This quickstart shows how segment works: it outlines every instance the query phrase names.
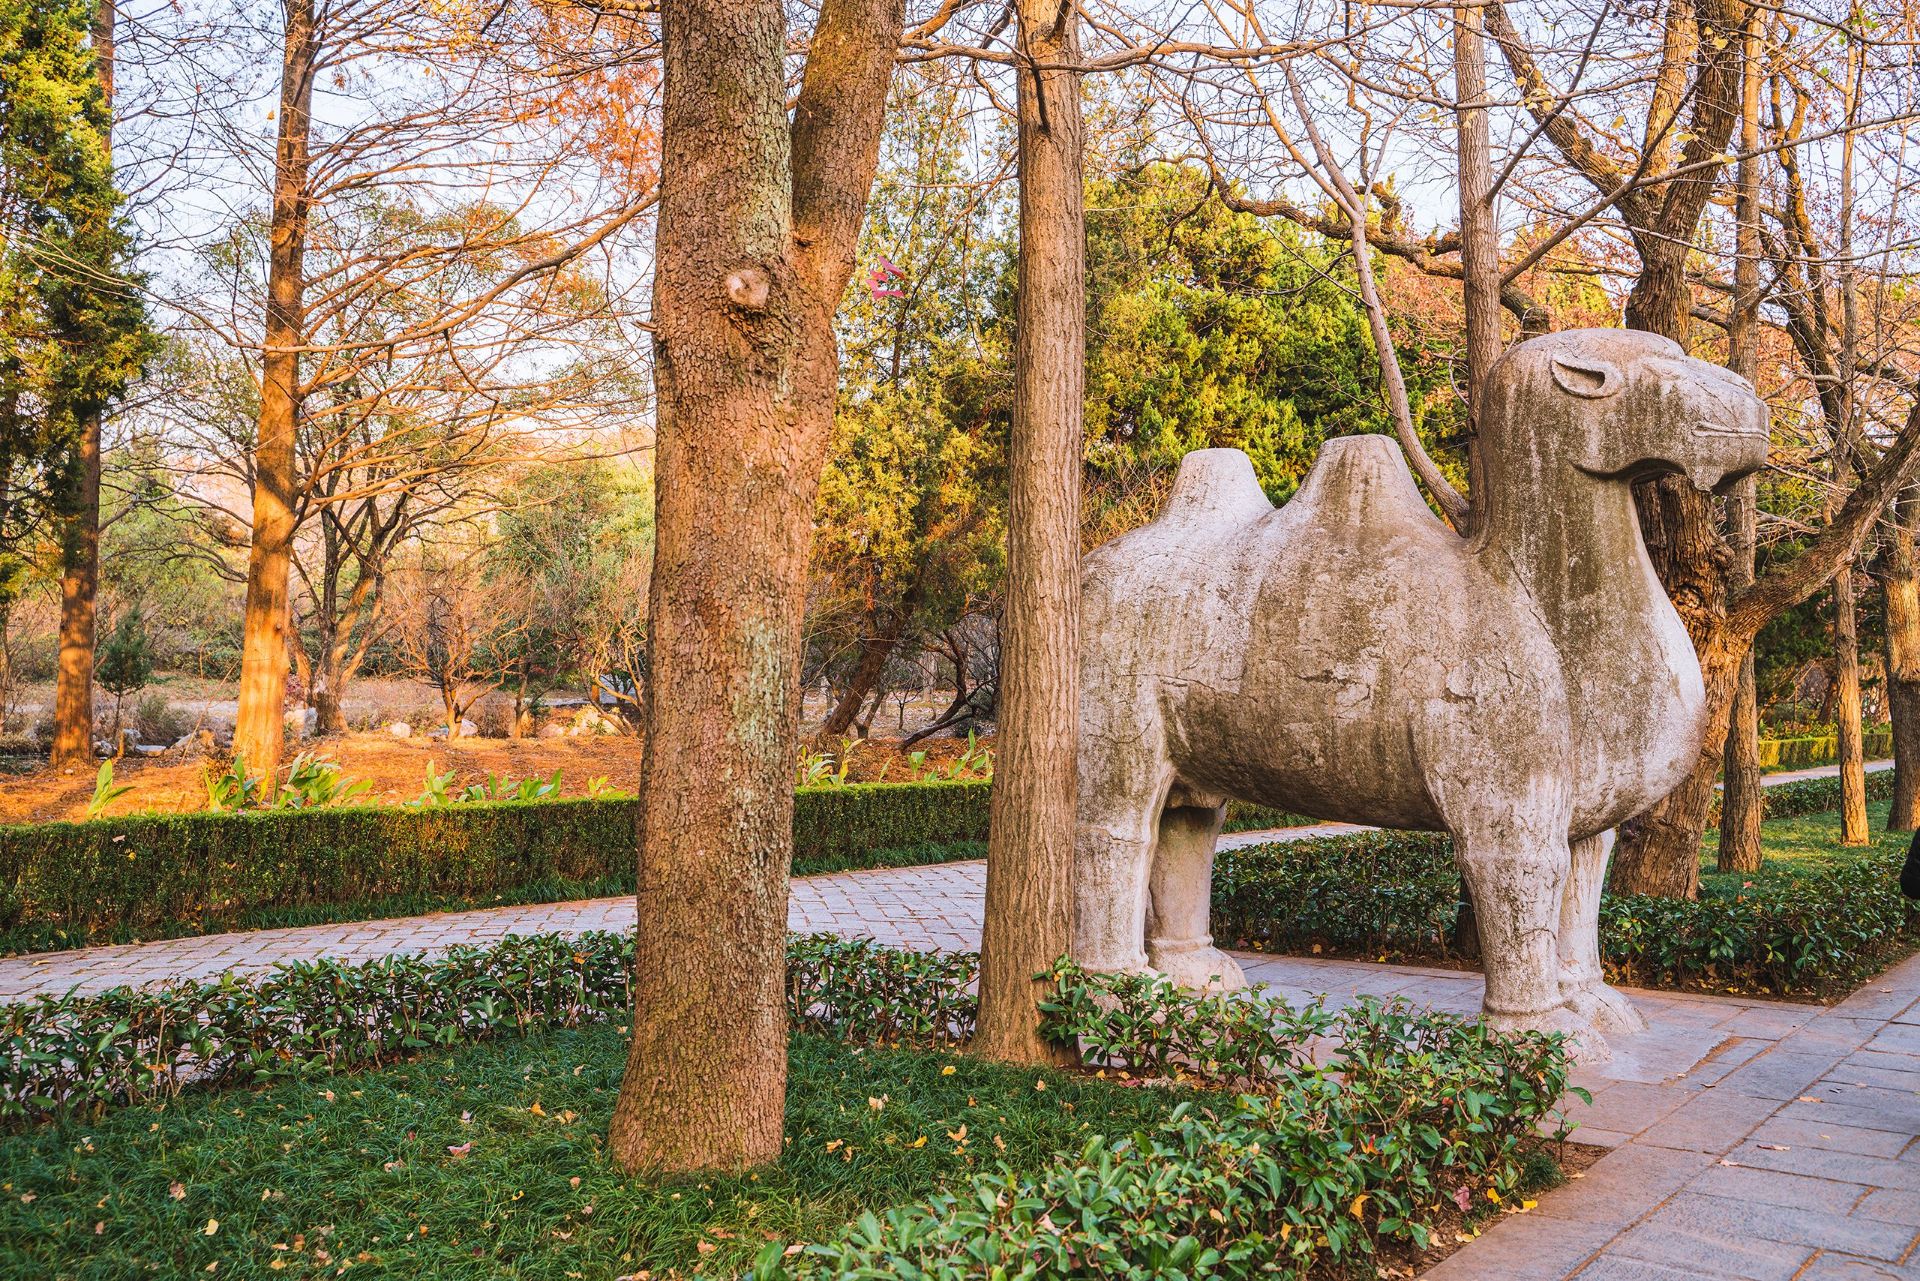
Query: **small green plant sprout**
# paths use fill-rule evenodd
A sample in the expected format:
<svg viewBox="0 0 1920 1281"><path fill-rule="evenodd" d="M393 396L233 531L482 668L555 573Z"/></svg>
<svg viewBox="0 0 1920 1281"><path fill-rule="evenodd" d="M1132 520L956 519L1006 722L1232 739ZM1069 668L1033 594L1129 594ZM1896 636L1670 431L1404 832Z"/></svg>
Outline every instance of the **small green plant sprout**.
<svg viewBox="0 0 1920 1281"><path fill-rule="evenodd" d="M248 774L244 753L237 754L225 772L216 776L203 765L202 780L207 796L207 808L211 813L252 808L262 803L264 796L264 781Z"/></svg>
<svg viewBox="0 0 1920 1281"><path fill-rule="evenodd" d="M105 760L101 764L97 773L94 792L86 811L86 817L90 820L100 817L109 803L132 790L131 785L115 786L113 780L113 761Z"/></svg>
<svg viewBox="0 0 1920 1281"><path fill-rule="evenodd" d="M281 786L274 800L274 808L290 809L344 804L372 789L370 780L345 780L339 765L331 760L302 752L291 765L288 778Z"/></svg>
<svg viewBox="0 0 1920 1281"><path fill-rule="evenodd" d="M796 784L803 787L819 785L830 781L835 760L831 754L803 748L796 766Z"/></svg>
<svg viewBox="0 0 1920 1281"><path fill-rule="evenodd" d="M436 772L436 762L430 759L426 767L425 788L421 796L410 804L419 807L433 807L451 804L457 798L449 792L456 777L456 771L450 770L443 774Z"/></svg>
<svg viewBox="0 0 1920 1281"><path fill-rule="evenodd" d="M502 793L497 795L495 799L508 799L518 801L539 801L559 798L561 790L562 771L557 768L550 776L544 779L535 777L521 780L508 790L503 787Z"/></svg>
<svg viewBox="0 0 1920 1281"><path fill-rule="evenodd" d="M632 794L623 789L611 785L606 775L590 777L585 786L585 794L589 799L604 800L627 800L632 798Z"/></svg>
<svg viewBox="0 0 1920 1281"><path fill-rule="evenodd" d="M853 757L860 747L864 746L864 740L852 735L842 736L840 744L840 753L837 764L829 780L833 785L844 786L849 782L849 773Z"/></svg>

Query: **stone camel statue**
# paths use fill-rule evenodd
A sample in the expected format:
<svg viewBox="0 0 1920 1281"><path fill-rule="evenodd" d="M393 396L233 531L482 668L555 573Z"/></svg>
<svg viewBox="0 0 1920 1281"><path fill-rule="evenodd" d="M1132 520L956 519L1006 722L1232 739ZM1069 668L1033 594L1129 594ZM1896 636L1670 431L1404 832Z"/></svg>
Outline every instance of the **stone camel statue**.
<svg viewBox="0 0 1920 1281"><path fill-rule="evenodd" d="M1263 494L1242 451L1216 448L1187 454L1160 518L1093 551L1083 563L1082 686L1073 957L1090 971L1158 971L1189 987L1242 985L1245 978L1209 935L1210 877L1227 797L1334 820L1450 833L1476 906L1486 976L1485 1013L1495 1026L1569 1032L1585 1060L1607 1057L1605 1035L1645 1027L1629 1001L1602 982L1596 919L1615 826L1669 794L1695 759L1706 727L1702 679L1690 640L1653 571L1636 518L1632 481L1675 470L1706 490L1755 472L1766 460L1768 408L1746 381L1652 334L1588 329L1538 337L1511 349L1490 373L1481 426L1487 473L1474 497L1485 518L1473 538L1459 537L1428 509L1394 439L1371 434L1328 440L1294 498L1276 510Z"/></svg>

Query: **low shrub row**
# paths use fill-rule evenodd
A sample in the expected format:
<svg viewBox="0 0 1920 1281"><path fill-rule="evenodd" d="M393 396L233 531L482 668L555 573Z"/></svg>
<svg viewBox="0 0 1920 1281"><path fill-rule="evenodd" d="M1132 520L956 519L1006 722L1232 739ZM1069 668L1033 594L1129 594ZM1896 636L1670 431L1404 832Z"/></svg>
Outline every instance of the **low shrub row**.
<svg viewBox="0 0 1920 1281"><path fill-rule="evenodd" d="M1838 810L1841 805L1841 784L1837 776L1802 780L1766 787L1762 794L1762 812L1765 819L1787 818ZM1865 788L1868 801L1889 799L1892 794L1894 776L1891 770L1880 770L1865 774ZM1710 814L1710 823L1716 826L1719 820L1718 798Z"/></svg>
<svg viewBox="0 0 1920 1281"><path fill-rule="evenodd" d="M1793 769L1831 763L1838 757L1838 741L1835 735L1815 735L1778 739L1760 739L1758 743L1758 763L1762 769ZM1884 758L1893 754L1891 727L1867 729L1863 735L1863 755L1868 759Z"/></svg>
<svg viewBox="0 0 1920 1281"><path fill-rule="evenodd" d="M0 1120L12 1121L169 1099L182 1091L365 1069L431 1048L473 1043L534 1028L567 1028L624 1019L631 1005L632 934L593 932L577 935L512 936L486 947L457 947L431 957L399 955L359 964L327 960L284 963L257 977L181 982L83 995L47 995L0 1008ZM794 1028L865 1043L938 1045L972 1033L977 955L910 952L824 934L792 938L788 953L788 1002Z"/></svg>
<svg viewBox="0 0 1920 1281"><path fill-rule="evenodd" d="M1427 1249L1437 1222L1512 1196L1522 1177L1524 1144L1551 1122L1568 1083L1567 1057L1556 1039L1496 1037L1480 1025L1393 1004L1366 1003L1336 1014L1310 1014L1335 1041L1330 1062L1321 1067L1290 1055L1262 1087L1227 1104L1182 1103L1160 1125L1123 1137L1093 1136L1081 1151L1033 1174L1000 1167L919 1206L864 1216L837 1242L813 1245L795 1258L773 1243L755 1260L755 1278L907 1278L911 1281L960 1281L964 1278L1123 1277L1127 1278L1375 1275L1368 1263L1381 1239Z"/></svg>
<svg viewBox="0 0 1920 1281"><path fill-rule="evenodd" d="M1709 880L1697 901L1610 894L1602 897L1601 952L1611 980L1632 985L1822 996L1856 983L1883 965L1915 938L1920 911L1899 892L1900 853L1879 851L1837 861L1771 867L1745 881ZM1215 863L1214 932L1225 946L1280 952L1330 951L1383 959L1445 959L1456 956L1461 885L1447 836L1380 832L1224 851Z"/></svg>
<svg viewBox="0 0 1920 1281"><path fill-rule="evenodd" d="M632 885L638 803L628 798L462 804L441 808L381 807L157 815L0 828L0 930L38 929L72 947L102 933L179 932L183 922L205 929L230 928L251 914L409 896L428 899L512 897L523 887L545 881ZM794 821L795 875L897 863L893 851L915 849L915 861L927 861L925 845L976 842L987 835L989 792L986 783L940 782L797 789Z"/></svg>

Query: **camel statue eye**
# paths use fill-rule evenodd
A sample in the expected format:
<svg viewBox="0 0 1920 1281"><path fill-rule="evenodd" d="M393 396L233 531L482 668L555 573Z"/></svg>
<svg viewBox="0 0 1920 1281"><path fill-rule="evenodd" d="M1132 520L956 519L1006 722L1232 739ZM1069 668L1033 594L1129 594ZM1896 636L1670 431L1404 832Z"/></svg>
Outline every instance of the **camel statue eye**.
<svg viewBox="0 0 1920 1281"><path fill-rule="evenodd" d="M1600 362L1555 357L1550 364L1555 383L1564 391L1578 397L1590 399L1604 398L1613 395L1621 385L1621 376L1614 366Z"/></svg>

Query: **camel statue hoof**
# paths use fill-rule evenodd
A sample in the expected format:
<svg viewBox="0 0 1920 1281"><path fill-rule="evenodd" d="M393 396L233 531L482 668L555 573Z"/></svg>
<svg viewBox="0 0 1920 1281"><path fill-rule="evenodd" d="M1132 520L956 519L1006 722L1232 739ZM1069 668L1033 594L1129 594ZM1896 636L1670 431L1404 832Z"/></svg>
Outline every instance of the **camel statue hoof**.
<svg viewBox="0 0 1920 1281"><path fill-rule="evenodd" d="M1595 982L1565 991L1568 1006L1604 1036L1632 1036L1647 1030L1647 1021L1626 995L1605 983Z"/></svg>
<svg viewBox="0 0 1920 1281"><path fill-rule="evenodd" d="M1217 992L1241 989L1248 985L1242 969L1232 957L1208 942L1149 945L1149 959L1152 967L1183 989L1198 992Z"/></svg>
<svg viewBox="0 0 1920 1281"><path fill-rule="evenodd" d="M1489 1013L1484 1016L1486 1024L1497 1031L1508 1032L1531 1031L1564 1034L1568 1039L1568 1049L1574 1063L1583 1065L1609 1062L1612 1057L1611 1049L1603 1035L1585 1018L1565 1004L1545 1011L1521 1014Z"/></svg>

